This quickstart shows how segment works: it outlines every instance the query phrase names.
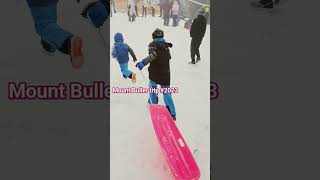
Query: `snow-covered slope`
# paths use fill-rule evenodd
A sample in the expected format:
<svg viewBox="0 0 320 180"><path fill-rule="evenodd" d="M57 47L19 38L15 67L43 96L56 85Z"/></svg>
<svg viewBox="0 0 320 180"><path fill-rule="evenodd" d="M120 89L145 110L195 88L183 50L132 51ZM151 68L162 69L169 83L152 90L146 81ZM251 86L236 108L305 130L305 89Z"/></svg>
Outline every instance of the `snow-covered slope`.
<svg viewBox="0 0 320 180"><path fill-rule="evenodd" d="M111 26L110 33L111 47L113 43L113 37L116 32L123 33L125 41L134 51L139 61L148 55L148 45L152 39L151 33L157 28L164 30L166 41L170 42L174 45L171 51L172 56L171 65L171 86L179 88L179 92L173 95L177 113L177 125L187 142L191 150L195 152L196 159L201 171L201 180L209 180L210 144L210 104L209 93L210 71L210 27L207 28L207 32L200 49L202 60L199 64L193 65L187 64L190 59L190 42L189 31L183 27L184 22L182 20L179 27L167 27L163 26L163 20L158 17L137 18L135 22L129 22L126 14L118 13L112 17L110 22ZM147 94L111 94L111 120L111 180L123 180L127 179L140 180L168 180L173 178L169 168L157 141L147 107ZM135 64L130 57L129 68L137 74L137 83L132 85L131 81L123 78L118 64L116 60L110 57L110 75L111 87L147 87L147 83L143 78L139 71L134 66ZM147 79L148 73L146 66L142 72ZM162 96L160 101L163 105Z"/></svg>

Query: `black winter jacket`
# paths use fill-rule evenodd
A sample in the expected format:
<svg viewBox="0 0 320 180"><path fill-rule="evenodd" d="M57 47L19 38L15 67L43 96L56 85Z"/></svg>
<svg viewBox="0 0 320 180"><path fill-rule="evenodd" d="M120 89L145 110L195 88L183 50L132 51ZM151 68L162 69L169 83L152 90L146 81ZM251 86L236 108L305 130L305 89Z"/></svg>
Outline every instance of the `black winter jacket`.
<svg viewBox="0 0 320 180"><path fill-rule="evenodd" d="M191 27L190 32L190 37L195 38L202 39L204 36L206 31L207 23L207 22L206 18L202 15L198 15L198 17L194 19L194 20Z"/></svg>
<svg viewBox="0 0 320 180"><path fill-rule="evenodd" d="M172 44L164 41L154 41L149 44L149 56L142 61L146 65L150 63L150 65L148 69L149 71L149 79L154 82L161 85L166 86L170 86L170 60L171 58L170 49L168 49L172 47Z"/></svg>

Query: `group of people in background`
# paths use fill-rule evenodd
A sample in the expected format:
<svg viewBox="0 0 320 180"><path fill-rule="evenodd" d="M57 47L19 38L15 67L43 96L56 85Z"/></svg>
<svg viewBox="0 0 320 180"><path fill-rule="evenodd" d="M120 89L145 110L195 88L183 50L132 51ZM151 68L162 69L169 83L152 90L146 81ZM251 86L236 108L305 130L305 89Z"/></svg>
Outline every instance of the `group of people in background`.
<svg viewBox="0 0 320 180"><path fill-rule="evenodd" d="M178 26L180 18L180 0L128 0L128 13L129 21L134 22L136 17L139 17L138 6L141 5L141 17L146 17L148 13L148 8L151 7L151 11L153 18L158 7L159 13L159 17L162 17L164 21L164 26L169 26L171 16L173 20L172 26ZM205 34L209 15L208 11L210 7L205 6L198 10L197 16L191 22L189 27L188 23L190 23L186 21L185 28L190 29L191 44L190 48L191 60L190 64L195 64L201 60L199 48L202 42L202 40ZM114 8L114 0L110 0L113 5ZM115 8L114 11L115 13Z"/></svg>
<svg viewBox="0 0 320 180"><path fill-rule="evenodd" d="M137 16L138 17L144 17L146 18L148 13L151 12L152 17L156 17L156 12L158 9L159 13L159 17L162 17L164 21L164 26L169 26L170 20L171 17L173 20L173 26L177 26L179 21L180 9L180 0L128 0L128 13L129 21L134 22ZM113 12L116 13L115 2L114 0L111 0L111 5L112 3ZM141 14L140 16L139 9L141 9Z"/></svg>

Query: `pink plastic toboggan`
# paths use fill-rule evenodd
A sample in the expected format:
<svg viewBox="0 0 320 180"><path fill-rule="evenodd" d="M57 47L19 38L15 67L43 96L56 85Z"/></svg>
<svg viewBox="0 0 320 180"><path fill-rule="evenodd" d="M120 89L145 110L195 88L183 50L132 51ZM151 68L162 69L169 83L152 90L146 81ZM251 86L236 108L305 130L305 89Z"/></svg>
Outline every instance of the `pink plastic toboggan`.
<svg viewBox="0 0 320 180"><path fill-rule="evenodd" d="M200 171L196 162L190 150L172 118L165 106L152 104L149 106L151 117L156 135L159 143L163 151L168 163L171 170L176 180L198 180L200 177Z"/></svg>

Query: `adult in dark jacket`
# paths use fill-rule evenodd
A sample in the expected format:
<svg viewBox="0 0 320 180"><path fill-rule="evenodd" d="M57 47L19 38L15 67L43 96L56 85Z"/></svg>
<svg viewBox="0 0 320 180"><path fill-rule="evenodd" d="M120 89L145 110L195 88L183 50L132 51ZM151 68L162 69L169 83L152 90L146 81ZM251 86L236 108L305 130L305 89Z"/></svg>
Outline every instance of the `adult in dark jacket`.
<svg viewBox="0 0 320 180"><path fill-rule="evenodd" d="M165 0L159 0L159 6L160 12L159 17L162 17L163 15L163 7Z"/></svg>
<svg viewBox="0 0 320 180"><path fill-rule="evenodd" d="M165 2L164 2L162 10L163 10L164 26L169 26L170 15L173 3L172 5L172 2L169 0L165 0Z"/></svg>
<svg viewBox="0 0 320 180"><path fill-rule="evenodd" d="M163 31L157 28L152 34L153 40L149 45L149 56L144 59L135 65L141 70L148 64L150 64L149 69L148 67L149 73L149 80L150 78L149 87L152 88L157 88L157 85L159 85L163 88L170 88L170 61L171 57L170 53L170 49L172 46L172 44L167 42L163 39L164 35ZM170 113L173 119L176 120L176 113L174 104L171 93L163 93L164 102ZM149 102L151 104L158 104L158 96L154 93L149 93L150 97Z"/></svg>
<svg viewBox="0 0 320 180"><path fill-rule="evenodd" d="M81 67L84 61L82 51L82 38L71 33L67 31L60 27L57 23L58 16L57 15L57 8L58 0L26 0L29 6L34 21L36 33L40 36L41 40L41 44L44 49L50 53L54 53L57 49L61 52L70 56L71 63L74 68L77 69ZM82 14L84 18L89 18L96 27L102 26L106 20L109 14L109 9L110 5L108 0L99 0L99 1L88 4L84 10Z"/></svg>
<svg viewBox="0 0 320 180"><path fill-rule="evenodd" d="M199 61L201 60L200 55L199 46L200 48L201 43L206 31L207 21L205 17L205 10L203 9L201 9L197 17L198 18L195 18L192 24L190 31L190 37L192 38L191 43L191 63L194 64ZM197 60L195 60L195 56L197 56Z"/></svg>

